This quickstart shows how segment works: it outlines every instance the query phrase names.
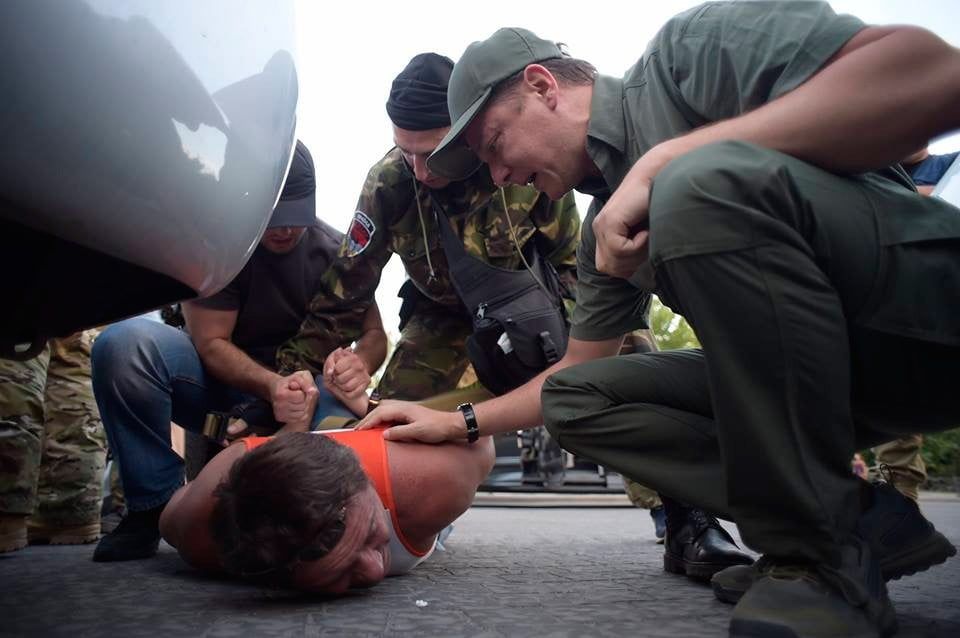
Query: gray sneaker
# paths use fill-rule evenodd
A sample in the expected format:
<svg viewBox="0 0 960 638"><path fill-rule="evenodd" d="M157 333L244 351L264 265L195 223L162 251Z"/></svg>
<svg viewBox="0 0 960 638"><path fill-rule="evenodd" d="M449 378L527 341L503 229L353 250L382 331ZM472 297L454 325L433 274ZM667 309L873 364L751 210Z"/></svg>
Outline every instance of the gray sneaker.
<svg viewBox="0 0 960 638"><path fill-rule="evenodd" d="M857 534L870 545L874 556L878 559L881 573L885 582L923 571L943 562L957 553L955 547L923 516L915 502L904 496L890 484L878 481L872 484L873 506L861 515L857 528ZM728 603L737 603L758 576L758 570L746 565L735 565L718 572L711 577L711 585L717 600Z"/></svg>
<svg viewBox="0 0 960 638"><path fill-rule="evenodd" d="M842 565L838 570L825 565L797 564L767 557L761 564L759 576L734 608L729 629L730 636L750 637L872 638L891 635L897 631L896 616L876 561L871 557L869 548L864 542L844 547Z"/></svg>

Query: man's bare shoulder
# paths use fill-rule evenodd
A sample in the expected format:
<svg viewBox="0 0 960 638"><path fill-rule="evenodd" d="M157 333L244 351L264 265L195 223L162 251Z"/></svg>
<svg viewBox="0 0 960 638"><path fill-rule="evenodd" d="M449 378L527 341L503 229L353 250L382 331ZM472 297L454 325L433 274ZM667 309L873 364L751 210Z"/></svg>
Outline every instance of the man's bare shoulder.
<svg viewBox="0 0 960 638"><path fill-rule="evenodd" d="M492 440L487 436L474 444L458 443L426 444L388 441L386 445L390 469L390 478L401 528L412 542L429 541L441 530L452 522L470 506L476 489L489 472L494 458Z"/></svg>

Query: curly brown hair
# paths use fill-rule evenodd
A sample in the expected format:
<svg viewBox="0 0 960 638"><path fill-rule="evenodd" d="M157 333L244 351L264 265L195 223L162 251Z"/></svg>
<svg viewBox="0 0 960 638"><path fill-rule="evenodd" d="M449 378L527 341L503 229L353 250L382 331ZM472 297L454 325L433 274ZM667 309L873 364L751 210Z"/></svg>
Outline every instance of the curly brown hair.
<svg viewBox="0 0 960 638"><path fill-rule="evenodd" d="M212 534L226 570L243 575L278 574L297 560L315 560L325 555L340 541L345 529L345 509L350 499L362 491L369 483L354 452L326 436L308 433L284 433L239 458L214 493L216 501L212 515Z"/></svg>

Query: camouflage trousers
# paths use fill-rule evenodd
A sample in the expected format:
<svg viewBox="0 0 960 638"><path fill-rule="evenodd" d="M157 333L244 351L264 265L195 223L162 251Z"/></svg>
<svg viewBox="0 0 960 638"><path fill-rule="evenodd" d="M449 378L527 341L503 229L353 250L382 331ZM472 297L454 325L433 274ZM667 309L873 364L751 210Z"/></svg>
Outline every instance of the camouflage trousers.
<svg viewBox="0 0 960 638"><path fill-rule="evenodd" d="M635 482L628 478L623 477L625 492L628 498L635 507L647 509L654 509L662 506L662 502L658 493L652 489Z"/></svg>
<svg viewBox="0 0 960 638"><path fill-rule="evenodd" d="M890 474L890 479L893 484L901 493L917 502L919 488L926 480L927 476L926 467L920 452L923 440L922 435L916 434L882 444L872 448L877 463L871 470L871 478L879 478L881 474L881 466L886 466Z"/></svg>
<svg viewBox="0 0 960 638"><path fill-rule="evenodd" d="M455 389L470 364L466 351L466 339L472 332L471 320L464 314L436 304L422 303L410 317L401 332L401 336L381 378L377 388L382 398L392 398L417 401Z"/></svg>
<svg viewBox="0 0 960 638"><path fill-rule="evenodd" d="M65 338L51 340L39 356L24 362L0 360L0 514L32 515L36 522L56 528L99 522L103 474L106 451L105 435L93 395L90 376L90 347L96 331L90 330Z"/></svg>

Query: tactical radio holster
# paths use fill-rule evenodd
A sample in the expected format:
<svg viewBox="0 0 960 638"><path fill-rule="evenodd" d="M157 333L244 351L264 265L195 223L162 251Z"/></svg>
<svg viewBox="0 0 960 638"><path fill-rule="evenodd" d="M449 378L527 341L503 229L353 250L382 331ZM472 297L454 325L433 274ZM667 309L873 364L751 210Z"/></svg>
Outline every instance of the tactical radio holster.
<svg viewBox="0 0 960 638"><path fill-rule="evenodd" d="M468 254L443 215L435 216L440 232L441 243L449 264L451 280L461 300L472 317L474 332L467 340L467 353L481 383L494 394L503 394L521 385L564 356L567 343L568 323L562 297L563 284L552 264L542 256L535 237L522 247L517 246L529 269L511 270L493 266ZM434 201L435 213L439 205Z"/></svg>

